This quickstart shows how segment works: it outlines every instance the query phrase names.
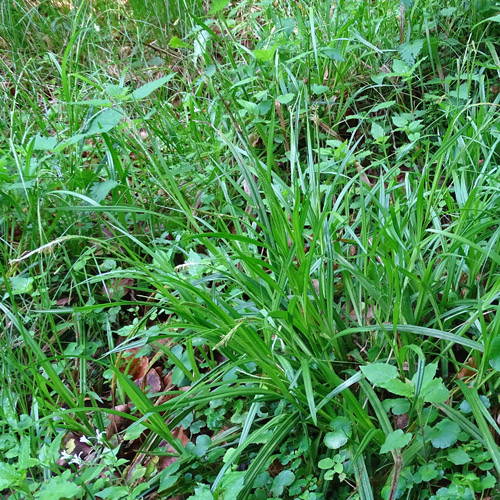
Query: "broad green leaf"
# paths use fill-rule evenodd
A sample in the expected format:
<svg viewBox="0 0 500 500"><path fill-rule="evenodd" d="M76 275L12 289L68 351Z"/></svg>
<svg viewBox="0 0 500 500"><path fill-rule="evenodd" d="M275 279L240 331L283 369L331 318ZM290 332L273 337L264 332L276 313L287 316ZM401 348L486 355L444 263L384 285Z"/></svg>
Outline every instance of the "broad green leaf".
<svg viewBox="0 0 500 500"><path fill-rule="evenodd" d="M281 104L287 104L291 102L295 97L295 94L291 93L286 93L288 94L281 95L276 98Z"/></svg>
<svg viewBox="0 0 500 500"><path fill-rule="evenodd" d="M323 470L329 469L335 465L335 461L331 458L328 457L323 459L318 462L318 467Z"/></svg>
<svg viewBox="0 0 500 500"><path fill-rule="evenodd" d="M173 48L187 48L191 46L182 41L179 37L175 36L174 36L170 39L169 44L169 46Z"/></svg>
<svg viewBox="0 0 500 500"><path fill-rule="evenodd" d="M90 190L90 197L95 201L99 203L106 198L112 189L118 185L118 182L114 180L108 179L107 181L95 183Z"/></svg>
<svg viewBox="0 0 500 500"><path fill-rule="evenodd" d="M201 458L205 455L211 444L211 440L209 436L204 434L202 434L197 436L196 441L196 445L190 441L186 446L186 451L192 453L196 456Z"/></svg>
<svg viewBox="0 0 500 500"><path fill-rule="evenodd" d="M323 54L327 57L332 60L341 62L345 60L344 59L342 52L338 49L331 47L322 47L319 52Z"/></svg>
<svg viewBox="0 0 500 500"><path fill-rule="evenodd" d="M376 122L372 122L371 131L370 131L373 138L378 141L379 140L385 137L385 132L383 128Z"/></svg>
<svg viewBox="0 0 500 500"><path fill-rule="evenodd" d="M385 441L381 448L380 453L386 453L396 449L405 447L410 441L412 437L411 433L405 433L400 429L397 430L387 435Z"/></svg>
<svg viewBox="0 0 500 500"><path fill-rule="evenodd" d="M212 15L221 11L230 3L230 0L214 0L212 4L212 8L210 9L209 14Z"/></svg>
<svg viewBox="0 0 500 500"><path fill-rule="evenodd" d="M275 477L272 484L271 489L275 497L279 497L283 494L284 488L289 486L293 483L295 479L295 475L292 471L288 470L283 470Z"/></svg>
<svg viewBox="0 0 500 500"><path fill-rule="evenodd" d="M40 150L44 151L48 150L52 150L56 147L57 143L57 139L54 137L44 137L39 134L35 135L35 140L33 148L35 150Z"/></svg>
<svg viewBox="0 0 500 500"><path fill-rule="evenodd" d="M392 410L393 415L402 415L408 412L410 408L410 402L406 399L398 398L396 399L384 399L382 403L383 406L386 411Z"/></svg>
<svg viewBox="0 0 500 500"><path fill-rule="evenodd" d="M489 350L489 363L492 368L500 372L500 335L491 342Z"/></svg>
<svg viewBox="0 0 500 500"><path fill-rule="evenodd" d="M258 61L263 62L267 62L272 60L274 56L276 49L276 44L275 46L269 49L257 49L253 50L253 54Z"/></svg>
<svg viewBox="0 0 500 500"><path fill-rule="evenodd" d="M411 42L403 43L398 50L402 59L407 65L412 66L415 62L415 61L423 47L424 43L424 39L418 39Z"/></svg>
<svg viewBox="0 0 500 500"><path fill-rule="evenodd" d="M3 489L9 488L17 484L22 475L19 473L15 467L11 465L6 463L0 462L0 491L5 490Z"/></svg>
<svg viewBox="0 0 500 500"><path fill-rule="evenodd" d="M135 100L140 100L145 98L158 89L164 85L169 81L174 78L175 74L174 71L168 75L148 83L142 86L137 89L131 94L131 98Z"/></svg>
<svg viewBox="0 0 500 500"><path fill-rule="evenodd" d="M210 489L207 485L203 485L195 489L195 494L191 496L188 497L187 500L214 500L214 497Z"/></svg>
<svg viewBox="0 0 500 500"><path fill-rule="evenodd" d="M393 106L396 102L395 100L391 100L389 101L383 102L376 105L372 108L370 109L370 113L374 113L384 109L387 109Z"/></svg>
<svg viewBox="0 0 500 500"><path fill-rule="evenodd" d="M245 477L245 472L233 471L225 475L221 483L221 487L222 493L221 497L225 500L237 500L239 494L244 487Z"/></svg>
<svg viewBox="0 0 500 500"><path fill-rule="evenodd" d="M364 376L369 380L371 384L376 385L390 381L398 377L398 371L396 367L385 363L372 363L361 367L361 370Z"/></svg>
<svg viewBox="0 0 500 500"><path fill-rule="evenodd" d="M487 21L495 22L500 23L500 14L498 14L494 16L488 18Z"/></svg>
<svg viewBox="0 0 500 500"><path fill-rule="evenodd" d="M140 423L135 422L126 429L123 439L126 441L131 441L137 439L147 428L143 425Z"/></svg>
<svg viewBox="0 0 500 500"><path fill-rule="evenodd" d="M10 278L10 286L12 290L13 295L30 294L33 292L33 278L31 277L14 276Z"/></svg>
<svg viewBox="0 0 500 500"><path fill-rule="evenodd" d="M82 492L82 488L69 480L71 473L70 471L66 471L60 476L53 476L50 481L44 484L40 490L34 494L35 500L55 500L70 499L74 497L80 497L80 493ZM114 497L105 497L109 499Z"/></svg>
<svg viewBox="0 0 500 500"><path fill-rule="evenodd" d="M467 452L464 449L460 448L455 448L457 449L453 449L448 452L447 459L456 465L463 465L471 461L471 459Z"/></svg>
<svg viewBox="0 0 500 500"><path fill-rule="evenodd" d="M244 109L250 113L256 115L260 114L259 113L259 109L257 104L252 102L240 99L236 100L242 107Z"/></svg>
<svg viewBox="0 0 500 500"><path fill-rule="evenodd" d="M421 391L418 397L422 399L426 402L436 404L441 404L445 402L450 396L448 389L444 385L441 378L438 378L433 380L429 383L424 386Z"/></svg>
<svg viewBox="0 0 500 500"><path fill-rule="evenodd" d="M177 461L167 467L162 471L161 471L159 476L160 478L160 483L158 491L160 493L165 490L172 487L178 480L181 475L180 473L177 473L179 469L180 465L179 461Z"/></svg>
<svg viewBox="0 0 500 500"><path fill-rule="evenodd" d="M397 59L396 58L393 62L393 70L394 74L403 76L407 76L411 75L412 70L411 69L404 61Z"/></svg>
<svg viewBox="0 0 500 500"><path fill-rule="evenodd" d="M448 419L443 419L432 429L428 436L431 441L432 445L436 448L447 448L453 445L457 441L460 430L460 427L454 422Z"/></svg>
<svg viewBox="0 0 500 500"><path fill-rule="evenodd" d="M107 93L109 97L120 99L122 99L126 97L129 91L129 89L120 85L108 84L105 88L105 92Z"/></svg>
<svg viewBox="0 0 500 500"><path fill-rule="evenodd" d="M316 95L320 95L324 93L329 90L329 87L325 85L312 84L311 87L311 91Z"/></svg>
<svg viewBox="0 0 500 500"><path fill-rule="evenodd" d="M351 436L352 434L352 422L345 417L340 416L333 419L330 425L333 429L333 431L326 434L324 438L324 443L328 448L333 449L338 449L345 445Z"/></svg>
<svg viewBox="0 0 500 500"><path fill-rule="evenodd" d="M93 119L88 130L82 138L87 137L94 135L98 133L106 133L113 129L119 124L123 117L122 113L115 109L110 108L102 111ZM66 140L65 143L65 147L68 145ZM75 137L82 135L83 134L78 134Z"/></svg>
<svg viewBox="0 0 500 500"><path fill-rule="evenodd" d="M401 128L402 128L406 127L408 123L408 119L405 118L399 115L396 115L392 117L392 121L396 127Z"/></svg>
<svg viewBox="0 0 500 500"><path fill-rule="evenodd" d="M95 494L100 498L107 500L120 500L125 498L128 494L128 488L124 486L112 486L102 490L98 493Z"/></svg>

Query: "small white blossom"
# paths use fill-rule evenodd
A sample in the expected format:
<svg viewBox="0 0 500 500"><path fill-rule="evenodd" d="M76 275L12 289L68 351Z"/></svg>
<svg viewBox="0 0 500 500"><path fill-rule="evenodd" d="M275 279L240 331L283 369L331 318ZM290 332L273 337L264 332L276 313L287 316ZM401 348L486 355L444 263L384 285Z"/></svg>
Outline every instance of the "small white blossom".
<svg viewBox="0 0 500 500"><path fill-rule="evenodd" d="M80 442L84 443L88 445L92 445L91 441L85 436L81 436L80 441Z"/></svg>

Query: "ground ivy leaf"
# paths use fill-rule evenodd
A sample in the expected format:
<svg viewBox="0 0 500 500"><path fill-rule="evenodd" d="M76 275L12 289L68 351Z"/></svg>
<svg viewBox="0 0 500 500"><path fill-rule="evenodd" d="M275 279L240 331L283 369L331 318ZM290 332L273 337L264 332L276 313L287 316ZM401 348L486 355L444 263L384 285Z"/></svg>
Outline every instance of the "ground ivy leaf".
<svg viewBox="0 0 500 500"><path fill-rule="evenodd" d="M429 436L431 440L432 445L436 448L447 448L454 444L457 441L460 430L460 427L454 422L448 419L444 419L435 426L432 430Z"/></svg>
<svg viewBox="0 0 500 500"><path fill-rule="evenodd" d="M360 367L363 374L373 385L377 385L388 382L398 377L398 371L396 367L385 363L373 363Z"/></svg>
<svg viewBox="0 0 500 500"><path fill-rule="evenodd" d="M272 485L271 490L276 497L281 496L283 492L285 487L289 486L293 483L295 479L295 475L292 471L288 470L284 470L277 475L274 479Z"/></svg>
<svg viewBox="0 0 500 500"><path fill-rule="evenodd" d="M455 465L463 465L471 461L471 459L467 452L461 448L456 448L458 449L453 449L448 452L447 459Z"/></svg>
<svg viewBox="0 0 500 500"><path fill-rule="evenodd" d="M410 441L412 437L412 433L404 433L403 430L399 429L387 435L387 436L385 441L381 448L380 453L386 453L398 448L402 448L406 446Z"/></svg>
<svg viewBox="0 0 500 500"><path fill-rule="evenodd" d="M335 461L331 458L327 458L329 457L323 459L318 462L318 467L323 470L328 469L329 469L335 465Z"/></svg>

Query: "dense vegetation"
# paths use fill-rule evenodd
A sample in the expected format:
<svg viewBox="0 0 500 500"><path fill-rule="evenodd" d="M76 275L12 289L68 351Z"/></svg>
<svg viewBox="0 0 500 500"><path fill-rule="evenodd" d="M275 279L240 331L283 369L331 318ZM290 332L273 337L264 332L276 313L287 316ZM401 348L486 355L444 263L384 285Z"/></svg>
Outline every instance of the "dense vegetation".
<svg viewBox="0 0 500 500"><path fill-rule="evenodd" d="M194 0L3 0L0 4L0 265L0 496L11 499L304 499L494 499L500 489L500 378L500 4L492 0L373 0L257 0L201 2Z"/></svg>

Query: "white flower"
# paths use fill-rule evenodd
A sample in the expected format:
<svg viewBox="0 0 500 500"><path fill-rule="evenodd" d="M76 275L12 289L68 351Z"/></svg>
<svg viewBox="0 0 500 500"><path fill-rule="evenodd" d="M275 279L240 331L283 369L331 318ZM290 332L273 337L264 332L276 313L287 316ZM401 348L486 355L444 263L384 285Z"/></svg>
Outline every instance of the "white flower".
<svg viewBox="0 0 500 500"><path fill-rule="evenodd" d="M85 436L81 436L80 441L80 442L84 443L88 445L92 445L91 441Z"/></svg>

